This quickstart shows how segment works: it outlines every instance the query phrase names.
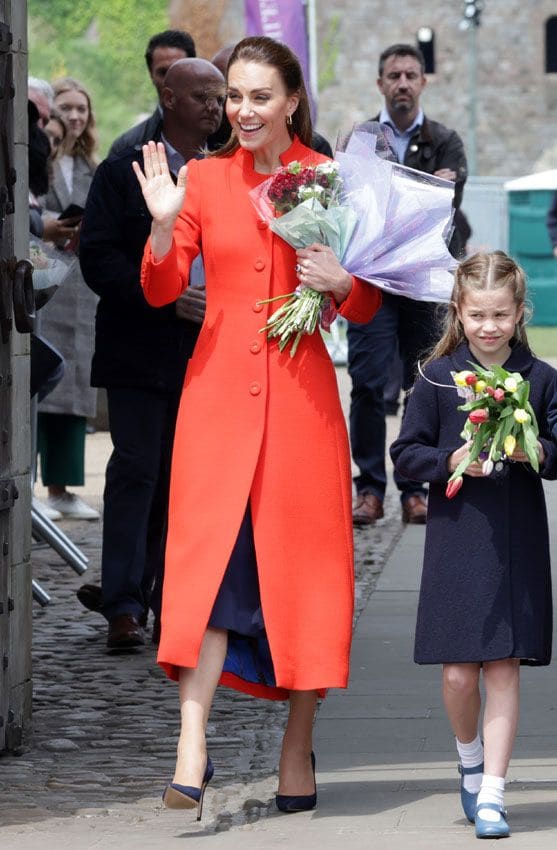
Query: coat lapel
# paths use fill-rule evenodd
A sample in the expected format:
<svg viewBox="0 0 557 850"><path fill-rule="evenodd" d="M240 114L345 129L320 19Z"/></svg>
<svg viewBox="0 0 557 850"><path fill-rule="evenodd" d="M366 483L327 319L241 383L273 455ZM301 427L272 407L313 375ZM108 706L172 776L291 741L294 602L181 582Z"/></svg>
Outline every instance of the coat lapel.
<svg viewBox="0 0 557 850"><path fill-rule="evenodd" d="M69 190L65 180L59 163L54 160L53 167L53 172L51 184L47 198L46 205L48 209L59 212L65 209L71 202L71 198Z"/></svg>
<svg viewBox="0 0 557 850"><path fill-rule="evenodd" d="M72 198L73 202L78 204L84 207L86 202L93 175L94 170L84 158L77 155L74 159L73 181Z"/></svg>

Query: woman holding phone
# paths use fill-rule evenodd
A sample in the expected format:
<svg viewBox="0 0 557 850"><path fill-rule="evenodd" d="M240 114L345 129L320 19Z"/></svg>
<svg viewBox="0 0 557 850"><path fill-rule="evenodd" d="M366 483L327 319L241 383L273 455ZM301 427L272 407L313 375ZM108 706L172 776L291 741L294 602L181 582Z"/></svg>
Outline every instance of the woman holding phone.
<svg viewBox="0 0 557 850"><path fill-rule="evenodd" d="M38 427L38 450L41 461L41 477L48 490L47 513L51 519L99 519L99 513L66 488L84 484L84 467L86 420L96 413L96 390L90 387L90 367L94 346L94 322L97 298L84 283L78 265L75 274L41 311L41 330L62 354L65 362L65 374L58 386L39 406ZM97 163L95 124L90 97L83 85L73 78L67 77L54 82L54 106L64 122L66 135L53 162L50 188L45 200L46 217L62 219L73 228L71 238L58 246L64 250L77 252L81 216Z"/></svg>

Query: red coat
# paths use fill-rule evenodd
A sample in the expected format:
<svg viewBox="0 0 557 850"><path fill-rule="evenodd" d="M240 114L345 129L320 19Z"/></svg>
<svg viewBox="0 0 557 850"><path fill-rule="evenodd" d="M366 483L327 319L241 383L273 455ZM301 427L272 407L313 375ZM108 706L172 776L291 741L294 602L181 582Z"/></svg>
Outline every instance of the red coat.
<svg viewBox="0 0 557 850"><path fill-rule="evenodd" d="M263 614L278 688L248 687L224 673L222 682L260 695L283 698L287 691L343 687L347 685L353 609L353 557L350 456L334 367L319 333L304 336L293 359L259 332L276 303L264 307L256 302L296 289L295 251L260 221L247 193L267 177L254 171L252 155L240 149L231 157L190 162L186 201L175 227L173 249L158 263L154 263L147 243L142 270L142 283L147 301L156 307L174 301L187 285L190 264L201 246L206 274L207 300L206 317L186 375L176 430L172 469L159 662L173 679L181 666L195 667L204 632L249 499L250 499ZM367 322L381 305L379 291L354 278L353 288L339 311L352 321ZM296 159L324 160L297 141L280 157L284 165Z"/></svg>

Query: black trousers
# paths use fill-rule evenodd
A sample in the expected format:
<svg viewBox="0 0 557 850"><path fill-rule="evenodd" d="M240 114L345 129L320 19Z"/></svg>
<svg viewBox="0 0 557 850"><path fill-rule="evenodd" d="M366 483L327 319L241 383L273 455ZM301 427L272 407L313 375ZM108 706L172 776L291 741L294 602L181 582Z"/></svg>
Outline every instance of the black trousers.
<svg viewBox="0 0 557 850"><path fill-rule="evenodd" d="M109 620L120 614L131 614L140 618L151 607L156 616L160 615L164 554L166 537L171 456L180 391L167 392L138 388L107 388L109 425L114 448L107 466L104 496L102 571L103 614Z"/></svg>
<svg viewBox="0 0 557 850"><path fill-rule="evenodd" d="M413 300L383 292L383 304L373 320L366 324L349 324L347 335L348 345L348 371L352 380L350 416L350 437L353 460L360 470L355 479L357 493L371 492L383 501L387 482L385 461L386 431L384 393L394 358L399 351L402 364L402 389L407 392L412 386L416 376L417 362L436 342L440 334L437 305ZM425 494L427 490L422 483L406 480L395 472L394 478L402 499L416 493Z"/></svg>

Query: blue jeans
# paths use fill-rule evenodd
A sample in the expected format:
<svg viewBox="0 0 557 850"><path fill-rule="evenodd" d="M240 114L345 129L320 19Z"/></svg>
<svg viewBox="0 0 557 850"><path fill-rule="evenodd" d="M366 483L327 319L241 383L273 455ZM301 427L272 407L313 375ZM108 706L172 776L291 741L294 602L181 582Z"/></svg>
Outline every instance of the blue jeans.
<svg viewBox="0 0 557 850"><path fill-rule="evenodd" d="M383 292L383 304L373 320L366 324L349 323L347 335L348 343L348 371L352 380L350 416L350 433L352 456L361 473L354 479L358 493L373 493L383 502L386 486L386 469L385 465L386 433L384 390L389 377L392 363L398 349L402 362L402 388L406 393L412 386L416 376L417 362L437 341L439 334L436 304L417 301ZM394 479L403 500L414 494L427 494L423 483L407 480L395 472Z"/></svg>

